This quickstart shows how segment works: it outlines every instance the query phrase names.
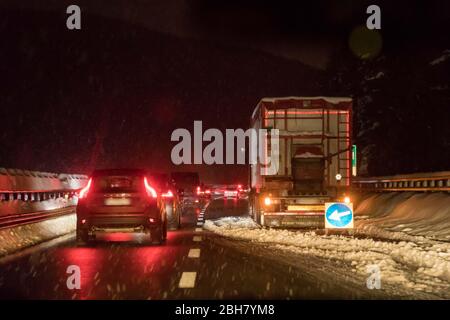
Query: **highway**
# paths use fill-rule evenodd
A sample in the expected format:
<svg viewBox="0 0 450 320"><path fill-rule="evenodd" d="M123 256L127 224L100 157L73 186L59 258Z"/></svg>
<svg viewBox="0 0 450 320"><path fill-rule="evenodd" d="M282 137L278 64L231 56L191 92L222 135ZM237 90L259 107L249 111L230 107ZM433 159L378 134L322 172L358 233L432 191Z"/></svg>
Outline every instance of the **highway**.
<svg viewBox="0 0 450 320"><path fill-rule="evenodd" d="M310 256L293 255L266 245L244 241L228 239L204 230L202 226L204 219L215 219L225 216L244 216L247 212L247 200L215 199L206 208L196 211L192 210L183 217L183 226L181 230L169 231L167 243L161 246L148 245L144 239L130 234L111 234L91 246L78 246L72 234L32 248L19 255L0 260L0 299L7 299L283 299L346 299L359 298L363 299L396 298L436 298L436 296L406 291L368 290L364 279L350 273L341 273L333 261ZM79 266L81 274L81 289L68 289L66 282L69 276L66 272L70 265Z"/></svg>

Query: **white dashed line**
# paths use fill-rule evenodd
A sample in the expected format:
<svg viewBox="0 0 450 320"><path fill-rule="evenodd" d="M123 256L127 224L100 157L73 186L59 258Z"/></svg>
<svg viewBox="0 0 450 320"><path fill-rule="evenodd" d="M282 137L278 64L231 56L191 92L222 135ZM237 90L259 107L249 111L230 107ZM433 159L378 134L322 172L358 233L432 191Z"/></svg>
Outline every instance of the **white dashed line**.
<svg viewBox="0 0 450 320"><path fill-rule="evenodd" d="M200 256L200 249L198 248L193 248L195 249L190 249L188 255L189 258L199 258Z"/></svg>
<svg viewBox="0 0 450 320"><path fill-rule="evenodd" d="M200 236L194 236L193 239L194 242L198 242L202 241L202 237Z"/></svg>
<svg viewBox="0 0 450 320"><path fill-rule="evenodd" d="M199 222L198 221L197 226L203 226L203 222Z"/></svg>
<svg viewBox="0 0 450 320"><path fill-rule="evenodd" d="M194 288L195 286L196 274L198 273L194 272L183 272L179 282L179 288Z"/></svg>
<svg viewBox="0 0 450 320"><path fill-rule="evenodd" d="M201 228L197 228L196 227L195 232L201 232L204 230Z"/></svg>

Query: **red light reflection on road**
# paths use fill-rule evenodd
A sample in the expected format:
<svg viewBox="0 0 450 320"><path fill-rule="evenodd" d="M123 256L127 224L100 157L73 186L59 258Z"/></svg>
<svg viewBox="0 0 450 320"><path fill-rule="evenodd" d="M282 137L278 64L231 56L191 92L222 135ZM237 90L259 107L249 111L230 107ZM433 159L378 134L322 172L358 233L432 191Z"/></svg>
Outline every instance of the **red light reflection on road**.
<svg viewBox="0 0 450 320"><path fill-rule="evenodd" d="M151 245L148 238L141 235L122 233L115 233L102 235L99 240L91 247L84 247L62 248L57 251L58 258L61 262L61 268L58 272L60 276L59 290L65 290L62 295L67 298L80 299L115 299L126 298L130 291L135 292L137 299L158 298L164 298L164 294L161 290L172 278L174 270L182 265L176 260L180 257L179 250L188 250L180 236L180 232L168 232L167 244L161 245ZM77 265L81 272L81 288L77 290L69 290L66 285L66 280L71 275L66 273L67 267L71 265Z"/></svg>
<svg viewBox="0 0 450 320"><path fill-rule="evenodd" d="M77 248L65 248L58 251L58 256L62 259L63 263L61 264L62 270L60 270L62 286L71 297L74 293L77 293L76 298L83 299L90 298L89 294L95 284L95 276L98 271L98 267L104 263L105 251L94 248L84 248L81 247ZM69 290L66 284L67 278L71 275L66 273L67 267L74 264L80 268L81 278L81 286L80 290Z"/></svg>

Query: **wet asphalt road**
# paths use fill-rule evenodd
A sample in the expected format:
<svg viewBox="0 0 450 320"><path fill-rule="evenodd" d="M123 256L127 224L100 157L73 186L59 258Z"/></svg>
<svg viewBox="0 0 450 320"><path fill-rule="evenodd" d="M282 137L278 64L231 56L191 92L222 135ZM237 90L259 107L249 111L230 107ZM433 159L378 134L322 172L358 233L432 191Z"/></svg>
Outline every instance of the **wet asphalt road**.
<svg viewBox="0 0 450 320"><path fill-rule="evenodd" d="M200 225L204 219L216 219L224 216L245 215L247 211L247 200L230 200L218 199L211 202L207 208L196 211L192 210L183 217L183 226L181 230L169 231L167 243L161 246L148 245L137 236L122 234L111 235L89 247L77 246L73 236L65 237L44 249L37 249L14 260L0 263L0 299L319 299L386 298L386 293L379 291L371 291L365 288L364 279L350 279L353 275L341 275L329 272L331 267L322 260L316 260L310 257L295 257L262 245L248 242L226 239L203 230ZM79 266L81 274L81 289L68 289L66 282L70 274L65 273L70 265ZM190 288L180 288L180 286L190 286Z"/></svg>

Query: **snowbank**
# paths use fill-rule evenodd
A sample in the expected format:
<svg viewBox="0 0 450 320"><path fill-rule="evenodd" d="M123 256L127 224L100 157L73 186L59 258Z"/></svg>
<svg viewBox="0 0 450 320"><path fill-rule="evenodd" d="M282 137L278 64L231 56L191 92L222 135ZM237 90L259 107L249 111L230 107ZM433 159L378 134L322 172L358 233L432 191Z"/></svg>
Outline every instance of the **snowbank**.
<svg viewBox="0 0 450 320"><path fill-rule="evenodd" d="M356 227L359 232L374 235L379 235L387 236L392 239L403 239L408 240L412 238L408 236L421 236L430 239L443 240L448 241L450 238L450 195L446 193L393 193L379 193L366 196L358 205L355 211Z"/></svg>
<svg viewBox="0 0 450 320"><path fill-rule="evenodd" d="M70 214L39 222L29 224L12 228L9 228L0 230L0 257L6 255L10 254L24 248L35 245L72 232L76 229L76 214Z"/></svg>
<svg viewBox="0 0 450 320"><path fill-rule="evenodd" d="M207 220L204 225L205 229L226 237L268 244L282 250L286 250L294 253L310 255L335 260L340 267L349 268L354 272L367 276L367 266L375 264L380 268L383 283L398 285L421 291L439 293L448 298L450 297L450 244L441 242L427 243L381 241L372 239L364 239L334 235L319 235L314 232L303 232L279 229L269 229L261 228L248 217L229 217L216 220Z"/></svg>

